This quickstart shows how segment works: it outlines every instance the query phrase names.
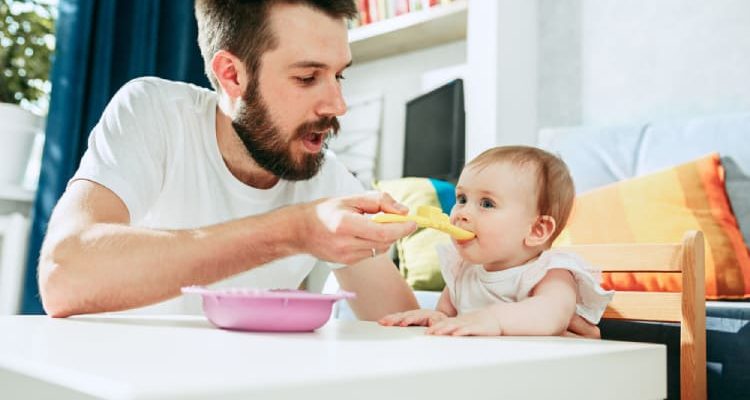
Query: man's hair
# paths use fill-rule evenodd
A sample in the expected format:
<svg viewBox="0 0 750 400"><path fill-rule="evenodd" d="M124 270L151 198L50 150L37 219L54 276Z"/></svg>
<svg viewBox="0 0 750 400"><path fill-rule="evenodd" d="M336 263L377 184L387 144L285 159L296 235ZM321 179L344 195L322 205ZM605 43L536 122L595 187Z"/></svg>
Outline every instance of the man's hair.
<svg viewBox="0 0 750 400"><path fill-rule="evenodd" d="M575 196L575 188L567 166L560 158L539 148L527 146L500 146L485 151L468 163L465 168L483 168L495 163L507 162L520 166L530 166L535 169L537 180L537 211L542 215L548 215L555 219L556 227L548 243L551 244L557 237L565 226L572 210Z"/></svg>
<svg viewBox="0 0 750 400"><path fill-rule="evenodd" d="M279 41L274 35L269 23L269 12L275 4L300 4L324 13L332 18L355 18L358 12L354 0L195 0L195 13L198 24L198 42L204 62L205 71L215 90L221 89L211 69L211 59L220 50L228 51L242 60L253 78L257 78L261 56L267 51L275 49Z"/></svg>

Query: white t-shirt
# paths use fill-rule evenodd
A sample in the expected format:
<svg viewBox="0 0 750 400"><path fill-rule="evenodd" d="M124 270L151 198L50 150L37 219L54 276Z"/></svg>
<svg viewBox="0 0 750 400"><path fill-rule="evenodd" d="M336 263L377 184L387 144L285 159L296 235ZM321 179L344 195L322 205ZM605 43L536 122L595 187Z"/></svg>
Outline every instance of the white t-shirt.
<svg viewBox="0 0 750 400"><path fill-rule="evenodd" d="M265 212L290 204L310 201L324 197L347 195L364 192L362 186L330 152L326 152L325 161L318 174L307 181L280 181L272 188L263 190L247 186L232 175L224 163L218 147L215 126L217 99L215 92L192 85L150 77L136 79L123 86L109 103L89 138L89 146L81 161L79 169L71 180L85 179L97 182L116 193L129 209L132 225L157 229L187 229L210 225ZM220 282L217 286L236 286L256 288L297 288L318 261L311 255L302 254L275 261ZM176 312L200 312L199 303L193 300L183 301L179 298L145 311Z"/></svg>
<svg viewBox="0 0 750 400"><path fill-rule="evenodd" d="M462 259L452 245L439 245L437 249L445 282L448 288L451 301L459 314L466 313L501 302L517 302L528 298L534 288L544 277L550 269L564 269L573 273L577 286L577 300L576 313L593 324L598 323L607 305L614 295L614 291L604 291L599 284L599 271L576 255L553 249L545 251L537 258L523 265L499 271L486 271L482 265L469 264Z"/></svg>

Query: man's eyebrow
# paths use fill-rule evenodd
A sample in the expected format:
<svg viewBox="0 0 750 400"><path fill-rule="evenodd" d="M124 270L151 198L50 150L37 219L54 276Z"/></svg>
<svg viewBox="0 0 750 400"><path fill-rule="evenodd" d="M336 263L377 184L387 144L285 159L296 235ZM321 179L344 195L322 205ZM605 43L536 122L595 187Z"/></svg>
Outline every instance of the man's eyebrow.
<svg viewBox="0 0 750 400"><path fill-rule="evenodd" d="M290 65L290 68L314 68L327 69L330 67L326 64L321 62L315 61L299 61ZM342 69L349 68L352 64L351 59Z"/></svg>

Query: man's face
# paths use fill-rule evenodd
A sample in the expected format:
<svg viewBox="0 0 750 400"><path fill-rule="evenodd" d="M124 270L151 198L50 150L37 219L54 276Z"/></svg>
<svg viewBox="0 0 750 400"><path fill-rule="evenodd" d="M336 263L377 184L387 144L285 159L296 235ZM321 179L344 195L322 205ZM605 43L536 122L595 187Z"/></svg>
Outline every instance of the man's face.
<svg viewBox="0 0 750 400"><path fill-rule="evenodd" d="M340 82L342 72L350 63L351 57L348 44L346 27L343 20L337 20L305 6L277 5L270 12L270 25L279 43L276 49L263 53L256 79L251 78L232 124L252 157L260 166L282 179L295 180L309 179L317 173L323 162L323 150L327 138L338 131L339 125L336 117L345 113L346 107L341 92Z"/></svg>

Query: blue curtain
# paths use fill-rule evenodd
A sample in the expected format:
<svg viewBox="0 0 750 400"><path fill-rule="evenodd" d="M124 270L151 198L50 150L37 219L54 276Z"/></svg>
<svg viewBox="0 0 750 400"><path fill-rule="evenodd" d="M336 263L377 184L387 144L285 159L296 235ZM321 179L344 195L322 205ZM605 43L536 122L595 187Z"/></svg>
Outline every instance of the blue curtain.
<svg viewBox="0 0 750 400"><path fill-rule="evenodd" d="M25 314L43 314L36 277L39 252L52 210L78 166L81 157L86 148L88 135L100 117L108 101L123 84L136 77L148 75L189 82L206 87L210 86L203 72L203 64L197 44L197 28L193 12L193 0L60 0L56 39L56 52L51 77L53 86L38 190L32 214L32 223L21 312Z"/></svg>

